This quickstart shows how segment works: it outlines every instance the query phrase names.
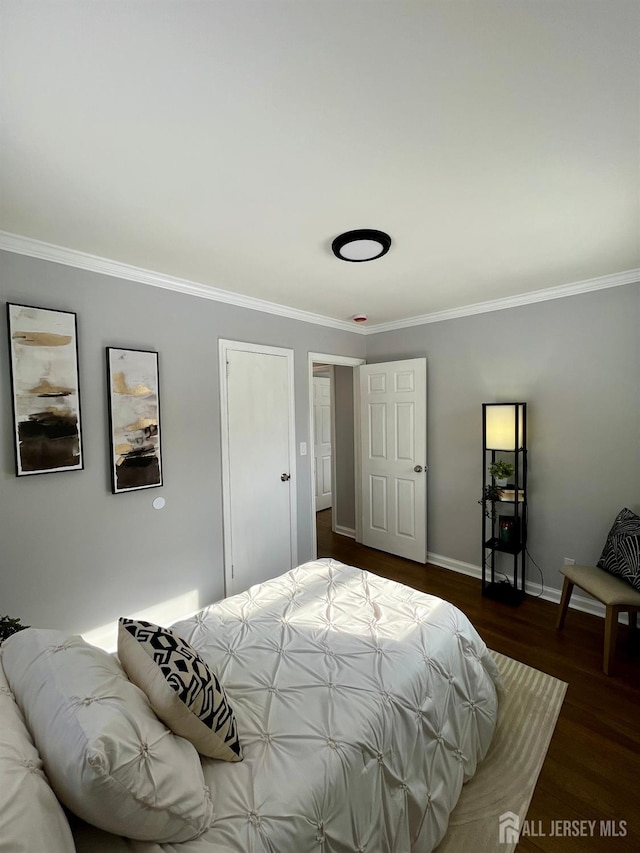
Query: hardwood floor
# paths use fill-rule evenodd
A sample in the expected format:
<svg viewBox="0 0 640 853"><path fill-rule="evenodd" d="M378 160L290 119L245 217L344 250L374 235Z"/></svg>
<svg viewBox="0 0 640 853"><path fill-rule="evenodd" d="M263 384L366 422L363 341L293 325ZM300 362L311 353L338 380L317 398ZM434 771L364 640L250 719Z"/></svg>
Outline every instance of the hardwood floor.
<svg viewBox="0 0 640 853"><path fill-rule="evenodd" d="M638 636L630 637L627 627L620 625L613 676L607 678L602 671L604 619L570 609L562 632L555 631L558 605L528 596L517 608L481 597L479 580L428 564L424 566L368 548L331 531L331 509L317 514L318 557L329 556L451 601L467 615L489 647L568 682L569 687L526 820L538 835L520 839L517 853L587 853L603 851L640 852L640 658ZM600 821L626 821L626 836L602 837ZM583 836L579 824L557 825L556 821L596 821L594 836ZM616 829L619 834L624 828L617 823ZM496 853L501 849L496 835Z"/></svg>

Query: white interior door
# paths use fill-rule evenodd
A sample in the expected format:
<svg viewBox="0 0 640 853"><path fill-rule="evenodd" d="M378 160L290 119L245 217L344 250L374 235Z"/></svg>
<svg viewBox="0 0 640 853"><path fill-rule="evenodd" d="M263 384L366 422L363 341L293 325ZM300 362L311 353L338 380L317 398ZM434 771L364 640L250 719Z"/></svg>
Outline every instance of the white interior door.
<svg viewBox="0 0 640 853"><path fill-rule="evenodd" d="M223 425L223 457L226 594L230 595L289 570L296 556L295 539L293 392L292 351L263 347L253 352L245 347L236 350L232 342L221 342L221 378Z"/></svg>
<svg viewBox="0 0 640 853"><path fill-rule="evenodd" d="M313 383L314 403L314 460L316 511L326 509L332 506L332 456L331 433L331 380L327 377L314 377Z"/></svg>
<svg viewBox="0 0 640 853"><path fill-rule="evenodd" d="M366 365L359 367L360 391L361 463L361 526L363 544L422 563L426 563L426 358Z"/></svg>

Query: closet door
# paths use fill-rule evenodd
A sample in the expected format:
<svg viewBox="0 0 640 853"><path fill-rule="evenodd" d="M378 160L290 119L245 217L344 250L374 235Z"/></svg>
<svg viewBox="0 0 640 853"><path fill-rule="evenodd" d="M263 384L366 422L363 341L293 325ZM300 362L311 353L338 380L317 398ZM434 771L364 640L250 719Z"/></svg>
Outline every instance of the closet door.
<svg viewBox="0 0 640 853"><path fill-rule="evenodd" d="M313 381L314 403L314 462L316 511L326 509L332 506L332 455L331 432L331 379L327 377L314 377Z"/></svg>
<svg viewBox="0 0 640 853"><path fill-rule="evenodd" d="M222 441L226 595L232 595L291 569L297 556L295 544L295 461L293 437L293 351L222 341L221 345Z"/></svg>

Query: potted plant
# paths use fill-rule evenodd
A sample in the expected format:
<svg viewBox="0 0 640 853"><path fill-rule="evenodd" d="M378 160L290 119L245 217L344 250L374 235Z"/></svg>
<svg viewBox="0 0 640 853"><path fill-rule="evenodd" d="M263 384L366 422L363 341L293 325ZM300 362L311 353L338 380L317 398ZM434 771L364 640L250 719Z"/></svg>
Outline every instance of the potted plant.
<svg viewBox="0 0 640 853"><path fill-rule="evenodd" d="M19 619L11 618L8 616L0 616L0 643L1 643L10 636L19 631L29 627L21 624Z"/></svg>
<svg viewBox="0 0 640 853"><path fill-rule="evenodd" d="M496 482L498 486L503 487L507 485L507 480L514 472L514 466L510 462L498 461L492 463L489 467L489 474Z"/></svg>
<svg viewBox="0 0 640 853"><path fill-rule="evenodd" d="M491 519L495 518L495 503L501 499L501 489L496 483L485 485L482 497L478 502L482 505L486 516Z"/></svg>

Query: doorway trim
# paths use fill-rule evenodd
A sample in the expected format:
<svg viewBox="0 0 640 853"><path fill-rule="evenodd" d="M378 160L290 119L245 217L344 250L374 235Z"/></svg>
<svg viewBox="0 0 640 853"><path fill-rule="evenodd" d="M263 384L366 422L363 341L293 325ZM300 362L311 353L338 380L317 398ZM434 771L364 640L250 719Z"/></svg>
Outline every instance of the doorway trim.
<svg viewBox="0 0 640 853"><path fill-rule="evenodd" d="M313 384L313 363L322 364L344 366L355 368L366 363L366 359L322 353L308 352L308 395L309 429L308 452L310 463L311 522L312 551L313 559L317 558L316 502L315 495L315 482L313 466L314 431L313 427L314 409ZM358 452L356 452L356 485L355 489L356 505L356 529L358 529L359 508L358 467ZM335 438L335 412L334 397L335 387L332 381L332 399L331 424L332 438ZM356 446L359 446L359 431L357 427L359 420L355 420L354 431ZM335 472L335 441L332 447L332 477ZM354 397L356 390L356 383L354 374ZM331 485L335 485L335 476ZM334 508L336 499L334 490Z"/></svg>
<svg viewBox="0 0 640 853"><path fill-rule="evenodd" d="M279 356L287 358L289 397L288 403L289 453L289 470L291 474L290 521L291 550L293 566L281 568L283 573L298 565L297 507L296 446L295 417L294 352L290 349L224 339L218 339L219 359L221 447L222 479L223 542L225 597L232 586L231 582L232 558L230 497L231 491L229 455L229 423L227 365L227 352L232 350Z"/></svg>

